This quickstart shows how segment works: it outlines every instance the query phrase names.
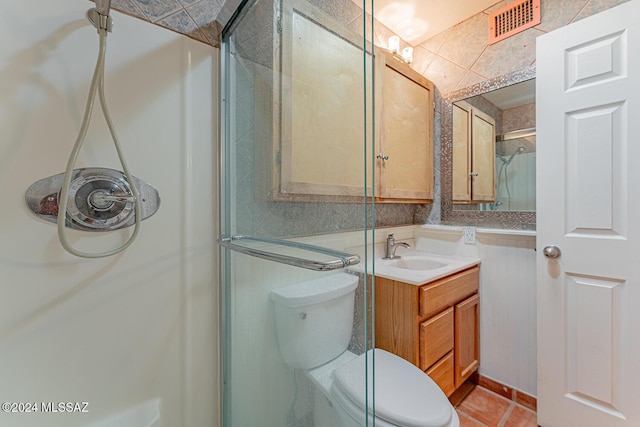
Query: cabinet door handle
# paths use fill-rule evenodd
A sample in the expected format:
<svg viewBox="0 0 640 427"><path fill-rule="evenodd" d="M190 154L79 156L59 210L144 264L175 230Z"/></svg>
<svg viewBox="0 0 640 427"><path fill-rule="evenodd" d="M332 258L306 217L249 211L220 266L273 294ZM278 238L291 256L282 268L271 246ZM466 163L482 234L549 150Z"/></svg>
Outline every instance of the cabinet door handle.
<svg viewBox="0 0 640 427"><path fill-rule="evenodd" d="M469 175L469 176L474 177L478 176L478 173L476 172L471 172Z"/></svg>
<svg viewBox="0 0 640 427"><path fill-rule="evenodd" d="M384 153L379 153L376 157L384 161L385 161L389 159L389 156L387 155L382 154Z"/></svg>

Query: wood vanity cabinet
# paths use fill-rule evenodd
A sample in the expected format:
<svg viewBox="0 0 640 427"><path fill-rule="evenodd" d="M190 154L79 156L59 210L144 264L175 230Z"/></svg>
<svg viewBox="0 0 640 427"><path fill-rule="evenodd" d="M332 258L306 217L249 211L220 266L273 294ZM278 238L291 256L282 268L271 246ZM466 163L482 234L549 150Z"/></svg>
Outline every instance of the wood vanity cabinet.
<svg viewBox="0 0 640 427"><path fill-rule="evenodd" d="M376 294L375 319L375 345L407 360L421 369L437 383L448 397L479 367L479 265L420 286L379 277L375 278Z"/></svg>

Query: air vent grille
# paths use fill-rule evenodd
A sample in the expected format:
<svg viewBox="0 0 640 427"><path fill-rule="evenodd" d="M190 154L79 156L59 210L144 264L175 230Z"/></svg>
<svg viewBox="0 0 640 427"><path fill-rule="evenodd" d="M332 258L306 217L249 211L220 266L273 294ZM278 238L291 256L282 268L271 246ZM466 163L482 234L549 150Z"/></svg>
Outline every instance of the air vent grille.
<svg viewBox="0 0 640 427"><path fill-rule="evenodd" d="M489 15L489 44L492 44L539 24L541 19L540 0L525 0L511 3Z"/></svg>

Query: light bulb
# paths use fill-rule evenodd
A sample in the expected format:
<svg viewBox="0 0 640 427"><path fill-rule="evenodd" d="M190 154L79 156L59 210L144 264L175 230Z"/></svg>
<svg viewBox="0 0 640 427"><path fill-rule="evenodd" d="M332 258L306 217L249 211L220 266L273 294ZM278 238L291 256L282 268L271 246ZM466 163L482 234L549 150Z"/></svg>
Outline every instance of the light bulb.
<svg viewBox="0 0 640 427"><path fill-rule="evenodd" d="M388 40L388 46L389 50L393 53L399 53L400 51L400 40L399 36L391 36Z"/></svg>
<svg viewBox="0 0 640 427"><path fill-rule="evenodd" d="M402 51L402 56L404 60L408 63L412 63L413 59L413 48L411 47L405 47Z"/></svg>

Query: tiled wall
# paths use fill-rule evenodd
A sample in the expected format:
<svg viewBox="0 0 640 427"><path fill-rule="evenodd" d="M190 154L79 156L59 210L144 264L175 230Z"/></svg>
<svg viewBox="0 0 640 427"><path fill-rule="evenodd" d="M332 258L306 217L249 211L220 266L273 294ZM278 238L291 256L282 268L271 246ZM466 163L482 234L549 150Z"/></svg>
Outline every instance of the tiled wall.
<svg viewBox="0 0 640 427"><path fill-rule="evenodd" d="M622 3L628 0L542 0L542 24L492 45L488 45L488 14L510 3L513 0L503 0L490 8L453 27L415 47L413 68L435 83L437 95L443 95L510 73L516 73L535 64L535 38L540 35ZM214 46L219 46L221 26L218 19L224 8L236 0L113 0L113 7L126 13L184 34ZM451 160L445 153L443 157L436 155L434 161L435 179L434 204L414 206L406 205L387 205L378 207L381 211L376 217L376 225L381 226L408 223L440 222L441 201L447 194L446 187L443 196L441 173L449 173ZM301 204L295 210L313 214L317 219L313 232L325 232L326 218L340 218L329 223L345 224L345 231L358 226L363 215L362 208L348 205L322 204ZM309 0L310 3L321 8L339 23L362 35L363 13L351 0ZM373 36L369 25L370 19L367 15L367 38L372 39L376 45L385 46L387 38L394 34L380 23L376 23ZM289 230L296 222L279 211L279 204L273 204L274 209L261 210L276 220L287 219L279 228ZM441 114L440 102L436 102L434 153L440 153ZM272 52L260 47L266 40L248 39L248 46L265 54ZM307 227L309 216L300 216L300 227ZM508 219L499 223L508 228L515 225ZM358 218L358 225L349 223L349 219ZM258 217L258 221L265 225L264 218Z"/></svg>
<svg viewBox="0 0 640 427"><path fill-rule="evenodd" d="M112 0L112 8L133 16L186 35L202 42L216 46L220 46L220 33L222 28L217 19L226 0ZM117 22L113 25L117 30Z"/></svg>
<svg viewBox="0 0 640 427"><path fill-rule="evenodd" d="M501 133L505 133L530 128L535 127L535 102L529 104L523 105L505 110L502 113L502 126Z"/></svg>
<svg viewBox="0 0 640 427"><path fill-rule="evenodd" d="M513 0L503 0L485 11L445 31L415 47L413 67L435 83L440 93L445 94L497 76L528 67L535 63L535 38L542 34L607 9L629 0L542 0L542 24L492 45L488 45L488 14L510 3ZM187 35L203 42L219 47L221 26L218 20L220 12L229 0L112 0L112 8ZM361 28L362 12L353 2L340 0L310 0L312 4L323 7L336 20L354 29ZM384 46L392 32L381 24L377 22L374 38L376 44Z"/></svg>
<svg viewBox="0 0 640 427"><path fill-rule="evenodd" d="M492 78L529 67L535 63L535 39L540 35L620 4L628 0L541 0L541 24L492 45L488 45L488 14L512 2L514 0L503 0L490 8L456 25L415 47L413 68L433 81L441 94L446 94Z"/></svg>
<svg viewBox="0 0 640 427"><path fill-rule="evenodd" d="M240 0L112 0L112 8L133 16L167 28L216 47L220 45L220 38L222 27L221 11L232 3L237 4ZM363 15L362 9L351 0L309 0L309 3L321 8L338 23L361 34ZM395 34L380 23L376 24L374 41L378 45L384 46L388 37ZM371 20L367 13L367 23Z"/></svg>

